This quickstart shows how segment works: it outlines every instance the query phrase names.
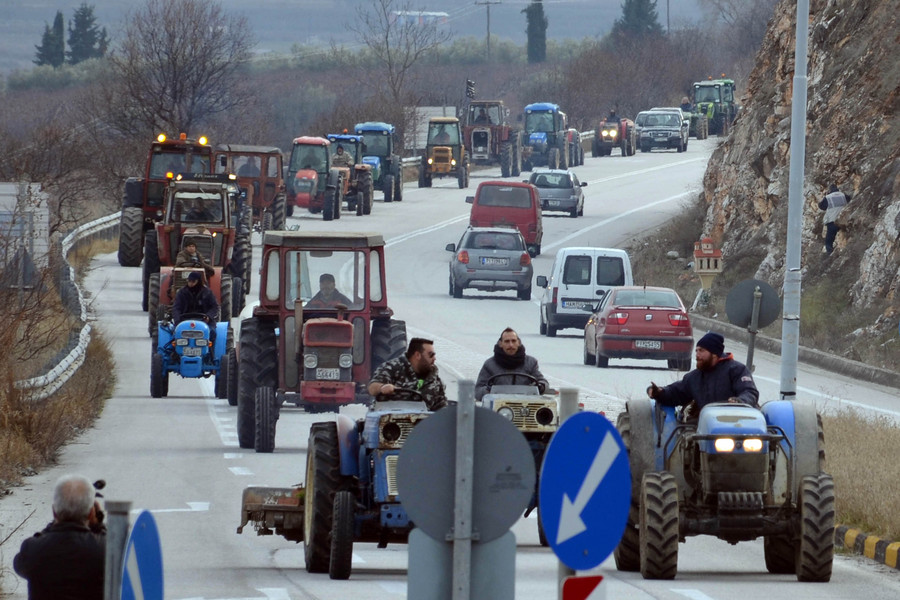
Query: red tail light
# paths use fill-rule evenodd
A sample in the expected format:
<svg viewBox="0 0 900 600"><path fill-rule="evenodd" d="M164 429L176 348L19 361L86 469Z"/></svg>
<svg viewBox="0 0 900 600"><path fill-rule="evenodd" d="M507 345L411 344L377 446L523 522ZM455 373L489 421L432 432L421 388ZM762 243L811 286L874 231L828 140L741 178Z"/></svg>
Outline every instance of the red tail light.
<svg viewBox="0 0 900 600"><path fill-rule="evenodd" d="M627 322L629 316L627 312L615 312L610 314L607 320L609 324L620 325L625 325Z"/></svg>
<svg viewBox="0 0 900 600"><path fill-rule="evenodd" d="M675 313L673 314L669 314L668 317L669 322L672 326L681 327L685 327L690 326L689 318L686 314L682 313Z"/></svg>
<svg viewBox="0 0 900 600"><path fill-rule="evenodd" d="M463 264L468 264L469 262L469 256L467 251L463 250L457 254L457 261Z"/></svg>
<svg viewBox="0 0 900 600"><path fill-rule="evenodd" d="M531 264L531 259L530 255L526 252L524 252L520 257L520 266L527 266Z"/></svg>
<svg viewBox="0 0 900 600"><path fill-rule="evenodd" d="M558 301L558 287L554 287L552 293L552 298L551 303L552 305L556 305Z"/></svg>

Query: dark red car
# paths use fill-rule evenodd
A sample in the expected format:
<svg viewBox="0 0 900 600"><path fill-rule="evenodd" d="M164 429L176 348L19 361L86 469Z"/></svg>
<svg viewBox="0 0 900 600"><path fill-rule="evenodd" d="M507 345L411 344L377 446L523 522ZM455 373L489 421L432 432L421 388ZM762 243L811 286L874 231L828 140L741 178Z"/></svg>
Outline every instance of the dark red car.
<svg viewBox="0 0 900 600"><path fill-rule="evenodd" d="M639 286L623 286L612 288L599 304L585 326L584 333L584 364L607 368L609 358L621 358L667 360L669 368L685 371L691 369L694 345L692 326L685 306L676 292L670 288Z"/></svg>

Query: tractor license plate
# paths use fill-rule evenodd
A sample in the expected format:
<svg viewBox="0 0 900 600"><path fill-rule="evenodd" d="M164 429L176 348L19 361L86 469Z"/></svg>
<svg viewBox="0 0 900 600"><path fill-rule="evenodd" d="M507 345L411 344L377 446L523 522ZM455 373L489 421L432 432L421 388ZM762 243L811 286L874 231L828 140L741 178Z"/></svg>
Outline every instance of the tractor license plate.
<svg viewBox="0 0 900 600"><path fill-rule="evenodd" d="M316 368L316 378L322 380L338 380L340 377L340 370L337 368Z"/></svg>
<svg viewBox="0 0 900 600"><path fill-rule="evenodd" d="M202 356L202 348L198 347L186 347L183 351L183 355L187 357L198 357Z"/></svg>
<svg viewBox="0 0 900 600"><path fill-rule="evenodd" d="M506 266L508 263L508 258L486 257L482 257L482 264L488 266Z"/></svg>
<svg viewBox="0 0 900 600"><path fill-rule="evenodd" d="M652 349L657 350L661 349L662 343L658 340L635 340L635 348L648 349Z"/></svg>

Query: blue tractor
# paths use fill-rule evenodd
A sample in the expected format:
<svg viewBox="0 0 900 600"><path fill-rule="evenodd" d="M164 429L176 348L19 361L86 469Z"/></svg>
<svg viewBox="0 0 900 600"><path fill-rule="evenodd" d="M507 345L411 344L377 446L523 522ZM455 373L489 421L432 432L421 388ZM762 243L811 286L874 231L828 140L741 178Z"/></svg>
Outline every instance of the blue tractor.
<svg viewBox="0 0 900 600"><path fill-rule="evenodd" d="M766 569L772 573L795 574L800 581L827 582L832 574L835 497L832 477L824 472L825 454L822 421L812 404L800 401L771 401L758 408L736 403L713 403L703 408L697 420L682 420L682 415L651 400L634 399L627 402L625 412L618 415L617 428L629 452L632 480L631 506L625 532L614 554L618 570L639 572L647 579L674 579L677 569L678 545L689 536L712 535L731 544L763 537Z"/></svg>
<svg viewBox="0 0 900 600"><path fill-rule="evenodd" d="M560 109L558 105L550 103L534 103L526 106L524 110L524 133L522 155L522 170L529 171L535 166L546 166L552 169L566 169L571 164L569 158L568 129L566 115Z"/></svg>
<svg viewBox="0 0 900 600"><path fill-rule="evenodd" d="M227 362L225 358L229 349L234 344L229 321L216 322L215 327L215 340L211 343L211 327L205 323L203 314L186 314L180 323L176 325L167 319L159 321L155 352L152 354L151 363L150 391L153 398L166 397L168 393L169 373L175 373L184 378L215 377L215 394L217 398L227 398Z"/></svg>
<svg viewBox="0 0 900 600"><path fill-rule="evenodd" d="M401 158L394 152L395 146L394 142L395 126L382 122L364 122L355 124L354 130L357 135L362 135L364 139L363 163L372 166L372 177L375 189L381 190L384 194L384 202L402 201L403 178Z"/></svg>

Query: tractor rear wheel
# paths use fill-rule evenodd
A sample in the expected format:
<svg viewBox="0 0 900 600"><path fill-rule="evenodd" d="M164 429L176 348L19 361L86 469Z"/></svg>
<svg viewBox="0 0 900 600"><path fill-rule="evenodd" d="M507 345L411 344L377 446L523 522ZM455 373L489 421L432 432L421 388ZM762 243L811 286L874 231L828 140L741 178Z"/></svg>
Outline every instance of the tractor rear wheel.
<svg viewBox="0 0 900 600"><path fill-rule="evenodd" d="M326 189L324 196L322 212L324 222L325 221L330 221L334 219L334 213L336 196L337 194L335 189L331 188L332 189Z"/></svg>
<svg viewBox="0 0 900 600"><path fill-rule="evenodd" d="M616 423L617 430L629 455L629 460L632 476L632 491L627 523L622 537L614 552L617 570L635 572L640 570L640 535L639 531L640 513L640 483L645 471L654 467L654 451L652 445L640 444L640 438L636 439L633 433L635 427L652 427L648 402L643 401L632 405L626 405L626 410L618 415ZM636 411L634 416L631 412L632 408ZM632 424L633 417L638 421Z"/></svg>
<svg viewBox="0 0 900 600"><path fill-rule="evenodd" d="M231 301L232 307L232 312L228 319L222 319L225 320L229 320L234 317L238 317L242 311L245 305L245 294L243 281L241 277L233 276L232 279L232 294Z"/></svg>
<svg viewBox="0 0 900 600"><path fill-rule="evenodd" d="M834 526L835 504L834 485L831 475L821 473L804 476L801 484L800 509L800 539L796 567L797 580L804 582L828 582L832 574L834 547Z"/></svg>
<svg viewBox="0 0 900 600"><path fill-rule="evenodd" d="M339 186L335 191L334 198L334 202L333 217L336 221L340 219L345 199L343 183L343 179L341 178Z"/></svg>
<svg viewBox="0 0 900 600"><path fill-rule="evenodd" d="M234 348L229 348L224 360L227 363L226 394L229 406L237 406L238 382L238 365L236 352Z"/></svg>
<svg viewBox="0 0 900 600"><path fill-rule="evenodd" d="M393 201L394 183L393 185L394 180L393 176L389 174L384 176L382 187L383 187L384 201L385 203L389 203ZM424 187L422 184L421 174L420 175L420 183L419 187Z"/></svg>
<svg viewBox="0 0 900 600"><path fill-rule="evenodd" d="M145 233L144 240L144 257L142 275L143 287L142 310L148 311L149 278L151 274L160 272L160 262L158 252L158 241L155 228Z"/></svg>
<svg viewBox="0 0 900 600"><path fill-rule="evenodd" d="M277 377L278 361L277 343L273 323L255 318L243 320L241 326L241 358L238 364L237 423L238 440L240 448L254 448L256 411L255 405L257 387L276 387L278 382Z"/></svg>
<svg viewBox="0 0 900 600"><path fill-rule="evenodd" d="M332 580L345 580L349 578L352 570L352 555L354 536L354 524L356 500L352 492L344 490L336 492L333 505L333 527L331 537L329 575Z"/></svg>
<svg viewBox="0 0 900 600"><path fill-rule="evenodd" d="M121 210L118 255L118 261L121 266L135 267L140 266L143 255L143 211L141 207L126 207Z"/></svg>
<svg viewBox="0 0 900 600"><path fill-rule="evenodd" d="M279 408L274 388L269 387L257 387L255 395L255 431L254 448L257 453L270 453L274 451L276 426L279 415Z"/></svg>
<svg viewBox="0 0 900 600"><path fill-rule="evenodd" d="M233 315L233 281L231 275L222 274L220 284L220 308L219 321L225 321L230 322Z"/></svg>
<svg viewBox="0 0 900 600"><path fill-rule="evenodd" d="M306 485L304 501L304 551L306 570L311 573L321 573L328 572L330 564L330 537L332 530L334 507L334 496L340 485L340 459L336 422L318 422L311 426L307 448Z"/></svg>
<svg viewBox="0 0 900 600"><path fill-rule="evenodd" d="M645 579L674 579L677 571L677 562L679 538L679 517L677 484L673 475L667 471L645 473L642 481L640 501L640 572Z"/></svg>
<svg viewBox="0 0 900 600"><path fill-rule="evenodd" d="M215 397L218 399L223 399L227 398L227 383L229 375L228 367L227 354L220 359L220 364L218 373L215 376L215 381L214 385Z"/></svg>
<svg viewBox="0 0 900 600"><path fill-rule="evenodd" d="M458 185L459 189L464 189L468 187L468 164L462 164L459 169L457 175L458 181Z"/></svg>
<svg viewBox="0 0 900 600"><path fill-rule="evenodd" d="M160 295L161 279L160 273L154 273L150 275L148 285L148 299L147 303L148 317L148 332L151 337L156 337L158 334L158 311Z"/></svg>
<svg viewBox="0 0 900 600"><path fill-rule="evenodd" d="M500 163L501 177L506 178L511 176L513 168L513 153L511 145L508 143L504 143L500 149Z"/></svg>
<svg viewBox="0 0 900 600"><path fill-rule="evenodd" d="M272 229L279 231L284 230L285 226L287 209L285 196L280 194L275 197L270 208L272 215Z"/></svg>
<svg viewBox="0 0 900 600"><path fill-rule="evenodd" d="M374 183L371 174L366 175L366 184L364 188L362 212L363 215L367 215L371 214L372 207L374 200Z"/></svg>
<svg viewBox="0 0 900 600"><path fill-rule="evenodd" d="M403 199L403 175L402 164L397 175L394 179L394 201L401 202Z"/></svg>
<svg viewBox="0 0 900 600"><path fill-rule="evenodd" d="M167 396L168 390L168 372L163 372L163 356L154 350L151 360L151 366L150 389L151 397L158 398Z"/></svg>
<svg viewBox="0 0 900 600"><path fill-rule="evenodd" d="M403 354L406 350L407 340L406 325L405 321L392 319L387 321L382 319L373 321L371 333L372 371L376 369L384 363Z"/></svg>
<svg viewBox="0 0 900 600"><path fill-rule="evenodd" d="M250 293L250 282L252 275L252 245L249 234L246 235L242 234L236 238L232 254L232 259L230 265L231 275L236 278L241 278L242 284L242 290L244 294Z"/></svg>
<svg viewBox="0 0 900 600"><path fill-rule="evenodd" d="M559 150L556 148L550 148L548 155L548 168L553 169L560 169L560 161Z"/></svg>

